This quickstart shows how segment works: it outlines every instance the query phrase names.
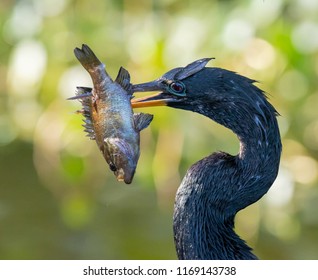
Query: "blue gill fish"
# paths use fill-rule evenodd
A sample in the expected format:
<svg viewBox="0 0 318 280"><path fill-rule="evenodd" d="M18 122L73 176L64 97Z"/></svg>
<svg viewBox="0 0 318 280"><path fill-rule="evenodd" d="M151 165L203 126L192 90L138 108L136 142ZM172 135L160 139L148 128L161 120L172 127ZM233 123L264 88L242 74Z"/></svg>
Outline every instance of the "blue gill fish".
<svg viewBox="0 0 318 280"><path fill-rule="evenodd" d="M127 185L132 182L140 154L140 131L148 126L153 119L153 115L141 113L134 113L131 106L132 88L128 71L121 67L115 81L113 81L106 71L104 65L87 45L83 44L81 48L75 48L74 53L76 57L82 65L89 73L93 82L93 89L84 87L77 87L76 96L69 99L79 99L82 104L82 110L77 111L85 116L84 123L85 131L91 139L95 140L107 163L111 171L113 171L118 181L124 181Z"/></svg>

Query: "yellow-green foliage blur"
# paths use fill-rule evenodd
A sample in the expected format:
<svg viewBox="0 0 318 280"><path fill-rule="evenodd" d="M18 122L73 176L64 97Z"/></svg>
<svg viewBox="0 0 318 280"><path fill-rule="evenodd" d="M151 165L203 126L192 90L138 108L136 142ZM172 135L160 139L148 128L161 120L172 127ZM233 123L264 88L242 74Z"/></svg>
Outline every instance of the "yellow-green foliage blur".
<svg viewBox="0 0 318 280"><path fill-rule="evenodd" d="M1 0L0 7L0 259L175 259L172 226L172 216L175 193L187 169L196 161L216 150L222 150L236 155L240 144L232 132L202 116L189 112L164 108L147 108L142 111L154 114L155 118L150 127L141 133L141 156L133 183L129 185L117 182L106 164L95 143L85 136L80 115L72 114L81 107L79 102L65 100L74 95L76 86L91 86L91 79L73 55L73 49L83 43L88 44L105 63L110 74L114 77L121 65L131 73L133 83L149 81L158 77L169 69L187 64L202 57L216 57L207 65L229 69L259 81L258 86L268 93L271 102L280 113L279 122L284 149L278 178L268 194L258 202L239 213L236 220L236 230L261 259L318 259L318 32L318 0L203 0L196 1L174 0L27 0L19 1Z"/></svg>

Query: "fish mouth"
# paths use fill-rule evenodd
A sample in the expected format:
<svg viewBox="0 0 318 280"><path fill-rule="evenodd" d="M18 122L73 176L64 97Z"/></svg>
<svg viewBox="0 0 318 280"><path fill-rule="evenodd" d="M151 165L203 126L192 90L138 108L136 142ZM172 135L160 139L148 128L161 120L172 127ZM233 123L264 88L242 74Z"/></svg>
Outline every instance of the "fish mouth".
<svg viewBox="0 0 318 280"><path fill-rule="evenodd" d="M129 135L123 135L115 137L107 137L103 140L103 144L100 148L106 161L108 164L109 168L114 174L118 181L122 182L123 181L127 184L131 183L133 179L139 157L139 150L137 138L135 139Z"/></svg>
<svg viewBox="0 0 318 280"><path fill-rule="evenodd" d="M139 98L135 98L131 100L131 104L132 108L152 107L157 106L168 106L173 103L177 103L181 101L177 99L176 98L176 97L170 94L163 92L162 91L162 87L160 87L160 84L158 80L157 80L149 82L140 84L133 85L133 92L142 92L161 91L161 92L151 95Z"/></svg>
<svg viewBox="0 0 318 280"><path fill-rule="evenodd" d="M127 184L131 184L131 183L133 180L134 175L135 171L134 169L132 172L124 171L121 167L120 169L114 172L116 177L119 182L123 182L122 181L126 183Z"/></svg>

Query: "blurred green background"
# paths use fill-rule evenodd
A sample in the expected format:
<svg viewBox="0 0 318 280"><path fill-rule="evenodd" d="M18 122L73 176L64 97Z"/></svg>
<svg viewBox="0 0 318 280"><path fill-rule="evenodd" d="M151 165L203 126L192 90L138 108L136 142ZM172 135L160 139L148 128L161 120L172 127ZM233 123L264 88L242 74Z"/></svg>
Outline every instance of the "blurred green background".
<svg viewBox="0 0 318 280"><path fill-rule="evenodd" d="M0 0L0 259L176 259L173 241L172 217L175 192L188 166L217 149L237 154L239 146L237 138L228 130L199 115L167 108L149 108L142 110L156 115L154 121L141 135L141 155L134 181L130 186L117 182L104 161L95 143L84 136L81 116L72 113L81 107L79 102L65 100L74 95L76 85L91 86L90 78L73 55L73 48L86 42L106 64L109 73L114 77L121 65L131 72L133 84L154 79L171 68L182 66L202 57L216 57L209 65L229 69L259 81L259 86L268 93L271 101L280 113L279 122L284 148L279 176L268 194L257 203L240 212L236 220L236 231L255 249L255 253L262 259L318 259L318 94L317 85L318 63L318 0L229 0L225 1L147 0L22 0L18 1Z"/></svg>

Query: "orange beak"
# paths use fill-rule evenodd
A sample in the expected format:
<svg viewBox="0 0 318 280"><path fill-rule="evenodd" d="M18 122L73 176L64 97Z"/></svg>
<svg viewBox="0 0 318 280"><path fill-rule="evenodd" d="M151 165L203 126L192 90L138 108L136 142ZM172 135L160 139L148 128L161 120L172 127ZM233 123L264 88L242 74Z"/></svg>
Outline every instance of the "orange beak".
<svg viewBox="0 0 318 280"><path fill-rule="evenodd" d="M163 93L158 93L156 94L144 97L132 99L131 104L132 108L150 107L159 106L167 106L168 101L172 101L171 97L169 97ZM146 92L157 91L161 91L162 89L158 80L140 84L133 85L133 91L136 92Z"/></svg>
<svg viewBox="0 0 318 280"><path fill-rule="evenodd" d="M160 93L158 94L156 94L144 97L132 99L131 102L132 109L133 108L151 107L158 106L167 106L167 102L171 99L165 99L160 97L162 97Z"/></svg>

